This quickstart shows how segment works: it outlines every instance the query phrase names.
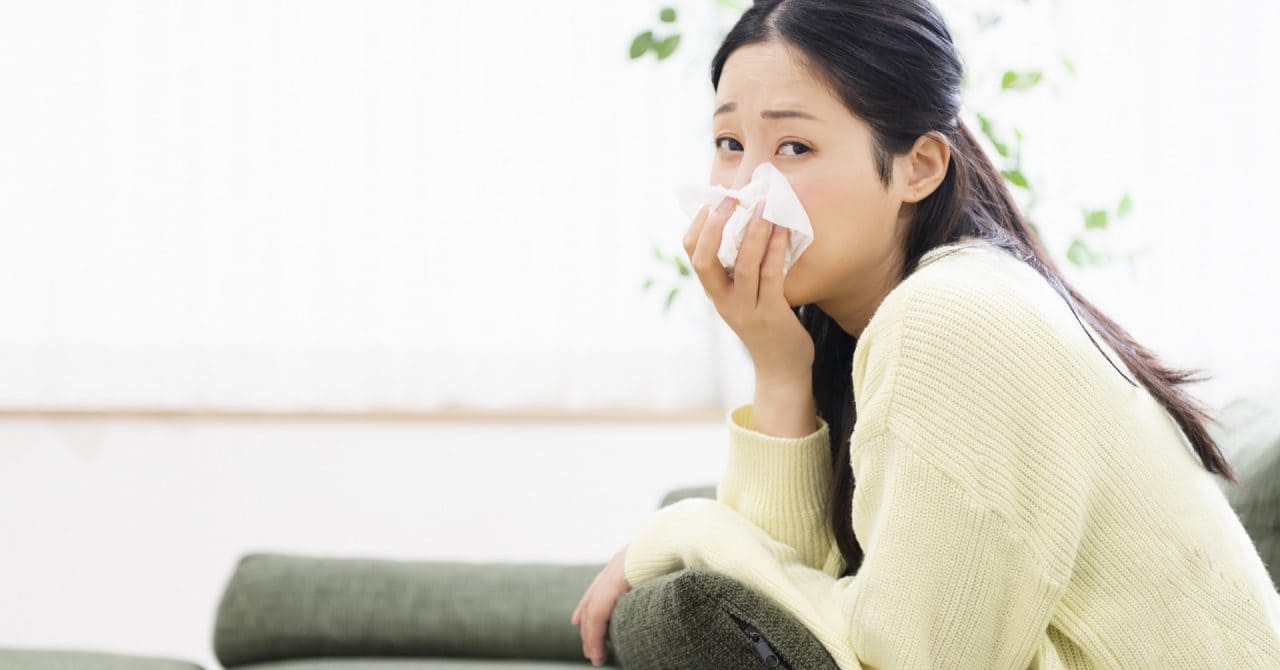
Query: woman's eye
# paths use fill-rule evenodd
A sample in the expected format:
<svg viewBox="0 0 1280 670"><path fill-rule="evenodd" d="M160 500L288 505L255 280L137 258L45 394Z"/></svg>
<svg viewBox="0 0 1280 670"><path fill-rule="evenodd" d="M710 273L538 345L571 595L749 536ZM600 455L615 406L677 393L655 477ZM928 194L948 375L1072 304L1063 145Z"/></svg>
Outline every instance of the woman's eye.
<svg viewBox="0 0 1280 670"><path fill-rule="evenodd" d="M803 148L804 151L796 153L790 155L800 155L809 151L809 148L801 143L792 141L788 141L790 142L785 142L782 146L792 145L796 147Z"/></svg>
<svg viewBox="0 0 1280 670"><path fill-rule="evenodd" d="M718 150L721 146L722 142L726 141L731 142L737 144L737 141L730 137L721 137L716 139L714 143ZM739 143L739 149L741 146Z"/></svg>
<svg viewBox="0 0 1280 670"><path fill-rule="evenodd" d="M796 147L789 155L795 156L807 153L812 150L801 142L789 141L782 144L783 148L789 145ZM714 144L717 149L721 148L723 142L727 141L736 144L739 151L742 145L736 141L733 137L721 137L716 139Z"/></svg>

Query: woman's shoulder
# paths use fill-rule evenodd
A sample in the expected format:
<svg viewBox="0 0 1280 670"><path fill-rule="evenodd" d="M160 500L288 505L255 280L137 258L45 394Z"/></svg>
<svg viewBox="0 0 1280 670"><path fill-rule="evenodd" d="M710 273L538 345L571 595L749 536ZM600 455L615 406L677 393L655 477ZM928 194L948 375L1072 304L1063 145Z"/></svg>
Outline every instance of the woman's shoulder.
<svg viewBox="0 0 1280 670"><path fill-rule="evenodd" d="M867 423L863 436L894 436L876 448L908 446L984 497L1020 487L1012 483L1028 471L1004 466L1009 463L1088 461L1093 437L1076 429L1083 410L1096 422L1113 421L1124 408L1119 404L1102 402L1128 387L1120 377L1112 378L1105 358L1099 355L1064 299L1036 268L999 247L975 244L953 252L935 254L886 297L874 329L871 323L854 350L853 384L859 424ZM1082 471L1081 483L1093 475Z"/></svg>
<svg viewBox="0 0 1280 670"><path fill-rule="evenodd" d="M936 248L927 254L927 261L899 283L883 300L856 343L852 370L855 396L869 399L890 380L894 386L968 384L979 375L995 389L1046 385L1048 380L1083 366L1109 366L1062 295L1034 267L1005 250L983 241Z"/></svg>
<svg viewBox="0 0 1280 670"><path fill-rule="evenodd" d="M903 279L885 296L863 333L864 338L877 339L890 332L901 338L903 329L924 334L934 333L955 338L965 336L983 338L992 333L1033 327L1060 306L1066 308L1060 295L1037 270L1008 251L980 238L964 238L933 248L923 255L912 273Z"/></svg>

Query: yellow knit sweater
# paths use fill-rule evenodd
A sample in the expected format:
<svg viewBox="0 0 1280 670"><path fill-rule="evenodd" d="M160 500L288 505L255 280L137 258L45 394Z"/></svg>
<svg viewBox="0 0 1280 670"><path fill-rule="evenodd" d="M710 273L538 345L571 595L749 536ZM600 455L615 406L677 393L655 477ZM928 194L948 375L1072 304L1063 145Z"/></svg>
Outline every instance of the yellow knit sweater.
<svg viewBox="0 0 1280 670"><path fill-rule="evenodd" d="M1211 475L1204 469L1177 424L1140 383L1133 387L1096 349L1065 302L1032 267L981 240L969 238L928 251L918 268L883 299L857 343L851 368L858 420L850 442L853 477L852 526L866 557L856 574L838 579L845 566L828 525L833 480L827 422L805 438L774 437L752 430L750 402L728 411L729 458L714 499L685 499L651 514L629 544L624 569L631 585L689 566L720 572L771 598L813 632L843 670L876 669L1280 668L1280 600L1255 547ZM1090 332L1120 371L1137 378L1091 327Z"/></svg>

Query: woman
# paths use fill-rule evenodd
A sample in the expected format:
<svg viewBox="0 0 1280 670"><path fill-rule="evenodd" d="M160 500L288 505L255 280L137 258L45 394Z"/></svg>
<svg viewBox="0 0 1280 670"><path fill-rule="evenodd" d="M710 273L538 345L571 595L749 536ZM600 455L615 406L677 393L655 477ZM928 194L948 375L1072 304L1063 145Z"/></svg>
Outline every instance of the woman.
<svg viewBox="0 0 1280 670"><path fill-rule="evenodd" d="M810 216L815 239L783 279L780 270L787 230L753 218L731 280L715 259L727 210L699 211L683 243L716 310L745 342L757 371L754 401L729 412L730 458L714 500L687 499L656 512L596 578L571 617L581 627L584 655L601 664L609 614L621 594L647 579L688 566L719 571L774 599L809 628L842 668L1280 668L1280 599L1254 546L1212 477L1235 478L1205 427L1210 415L1179 386L1198 379L1163 363L1065 283L1014 204L999 174L959 118L962 64L943 21L927 0L787 0L754 3L728 35L711 63L715 102L712 182L740 188L761 161L770 161L786 176Z"/></svg>

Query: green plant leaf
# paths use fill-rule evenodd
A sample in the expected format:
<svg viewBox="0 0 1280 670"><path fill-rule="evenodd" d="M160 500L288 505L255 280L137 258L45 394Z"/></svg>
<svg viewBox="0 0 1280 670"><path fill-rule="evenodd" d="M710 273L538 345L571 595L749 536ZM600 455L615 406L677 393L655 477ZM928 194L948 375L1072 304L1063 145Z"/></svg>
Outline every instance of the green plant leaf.
<svg viewBox="0 0 1280 670"><path fill-rule="evenodd" d="M975 114L979 122L980 127L983 133L988 135L992 132L993 124L989 117L979 112Z"/></svg>
<svg viewBox="0 0 1280 670"><path fill-rule="evenodd" d="M1122 198L1117 207L1116 214L1118 218L1126 217L1131 212L1132 206L1132 200L1127 192Z"/></svg>
<svg viewBox="0 0 1280 670"><path fill-rule="evenodd" d="M1093 255L1081 238L1074 238L1066 253L1068 260L1075 265L1083 267L1092 264Z"/></svg>
<svg viewBox="0 0 1280 670"><path fill-rule="evenodd" d="M1007 180L1016 185L1023 188L1029 188L1028 181L1021 171L1016 169L1009 170L1003 170L1001 173Z"/></svg>
<svg viewBox="0 0 1280 670"><path fill-rule="evenodd" d="M1005 90L1028 90L1041 81L1043 75L1041 71L1036 70L1024 72L1019 72L1011 70L1006 70L1002 77L1001 84L1001 88Z"/></svg>
<svg viewBox="0 0 1280 670"><path fill-rule="evenodd" d="M642 57L644 53L654 46L652 31L647 31L637 35L634 39L630 47L630 59L636 59Z"/></svg>
<svg viewBox="0 0 1280 670"><path fill-rule="evenodd" d="M675 50L679 43L681 35L675 34L665 38L656 44L655 49L658 59L662 60L670 56Z"/></svg>
<svg viewBox="0 0 1280 670"><path fill-rule="evenodd" d="M1076 68L1072 60L1066 56L1061 57L1061 61L1065 69L1072 75L1076 74Z"/></svg>
<svg viewBox="0 0 1280 670"><path fill-rule="evenodd" d="M1089 248L1082 238L1076 237L1072 242L1068 249L1067 254L1068 259L1074 264L1080 267L1102 265L1110 262L1111 258L1110 252L1105 250L1097 251Z"/></svg>
<svg viewBox="0 0 1280 670"><path fill-rule="evenodd" d="M987 137L1001 156L1005 157L1009 157L1009 149L1006 143L1000 140L996 135L994 129L994 125L990 118L978 112L977 116L982 134Z"/></svg>
<svg viewBox="0 0 1280 670"><path fill-rule="evenodd" d="M676 264L679 274L686 277L691 275L691 270L684 260L678 256L672 256L672 259Z"/></svg>
<svg viewBox="0 0 1280 670"><path fill-rule="evenodd" d="M668 293L664 302L663 310L665 312L669 311L671 304L679 290L678 287L673 287Z"/></svg>
<svg viewBox="0 0 1280 670"><path fill-rule="evenodd" d="M659 261L665 262L668 260L656 244L651 248L655 256Z"/></svg>
<svg viewBox="0 0 1280 670"><path fill-rule="evenodd" d="M663 8L660 12L659 17L662 22L667 23L671 23L675 22L677 18L676 9L668 6Z"/></svg>
<svg viewBox="0 0 1280 670"><path fill-rule="evenodd" d="M641 290L647 290L651 288L654 283L654 278L648 278L642 283Z"/></svg>
<svg viewBox="0 0 1280 670"><path fill-rule="evenodd" d="M1109 222L1109 213L1105 210L1084 211L1084 225L1086 229L1105 229Z"/></svg>

